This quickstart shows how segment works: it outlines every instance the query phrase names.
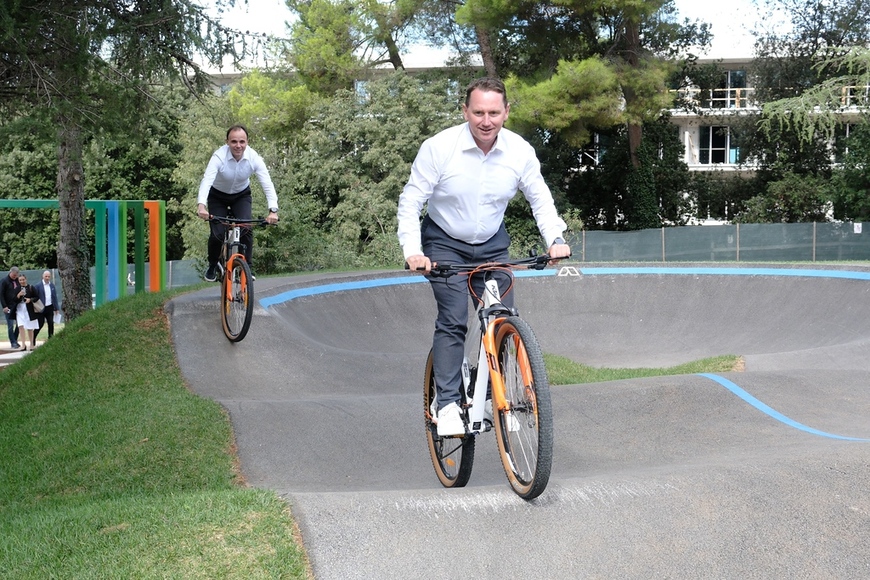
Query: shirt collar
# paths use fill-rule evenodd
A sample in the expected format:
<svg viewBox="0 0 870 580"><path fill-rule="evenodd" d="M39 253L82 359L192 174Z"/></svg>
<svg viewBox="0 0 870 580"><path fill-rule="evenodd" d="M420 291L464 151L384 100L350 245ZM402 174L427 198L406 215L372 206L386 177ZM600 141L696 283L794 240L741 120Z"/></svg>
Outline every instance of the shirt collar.
<svg viewBox="0 0 870 580"><path fill-rule="evenodd" d="M225 149L225 160L227 161L234 160L231 149L230 149L229 145L224 145ZM249 148L246 148L240 161L243 160L250 160L249 153Z"/></svg>
<svg viewBox="0 0 870 580"><path fill-rule="evenodd" d="M462 148L464 152L478 147L471 133L469 124L467 121L464 125L464 129L462 139ZM497 150L502 152L506 152L506 140L504 137L504 133L506 130L503 126L500 130L494 145L490 151L490 153Z"/></svg>

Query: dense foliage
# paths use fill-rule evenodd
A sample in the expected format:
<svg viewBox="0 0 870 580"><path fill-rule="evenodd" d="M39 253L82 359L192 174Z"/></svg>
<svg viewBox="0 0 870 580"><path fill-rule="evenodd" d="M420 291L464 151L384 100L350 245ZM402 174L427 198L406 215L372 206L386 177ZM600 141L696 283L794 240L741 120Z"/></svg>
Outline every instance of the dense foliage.
<svg viewBox="0 0 870 580"><path fill-rule="evenodd" d="M3 211L6 266L63 267L62 255L87 263L92 252L93 223L83 217L80 232L64 235L60 225L81 199L166 199L169 259L204 257L207 227L194 213L196 192L208 157L222 142L227 126L241 121L250 128L251 146L265 157L281 200L280 224L258 233L254 259L259 272L280 272L349 266L394 266L400 258L395 235L395 206L420 142L440 129L459 122L462 86L482 73L471 57L478 54L486 71L506 79L512 106L508 126L533 143L558 206L573 228L624 230L680 225L708 217L745 221L798 221L810 219L859 219L870 215L864 168L870 160L870 139L858 115L849 131L820 121L831 117L806 115L790 99L799 98L824 112L845 81L867 81L866 54L853 49L870 41L867 12L861 0L822 4L801 0L769 0L767 4L792 16L789 32L760 35L752 72L758 96L773 102L763 115L750 115L731 125L731 138L740 143L740 160L759 165L752 175L692 174L683 162L683 143L661 111L674 105L671 89L691 82L710 91L724 74L716 63L699 66L692 48L710 42L709 25L679 20L671 1L598 0L549 2L473 0L454 5L431 1L300 0L287 3L299 17L289 28L289 43L277 47L281 66L272 71L250 70L223 95L208 91L192 55L216 62L226 54L241 56L249 39L221 28L188 1L70 3L42 0L33 5L15 1L0 6L0 63L6 75L0 133L12 145L0 153L0 181L11 198L61 198L66 210ZM452 70L405 73L402 51L413 42L449 43L459 54ZM518 253L541 242L527 206L519 195L505 216ZM67 28L65 23L87 12L89 27ZM265 202L255 181L255 214L265 213ZM30 59L49 37L55 51ZM153 20L156 13L173 14L172 23ZM53 251L59 238L67 253ZM200 91L194 99L184 85Z"/></svg>

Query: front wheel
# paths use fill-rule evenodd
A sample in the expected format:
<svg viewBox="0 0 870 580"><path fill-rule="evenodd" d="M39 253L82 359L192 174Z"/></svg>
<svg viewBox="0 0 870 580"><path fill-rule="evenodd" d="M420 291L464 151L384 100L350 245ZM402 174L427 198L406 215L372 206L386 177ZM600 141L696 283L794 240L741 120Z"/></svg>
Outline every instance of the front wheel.
<svg viewBox="0 0 870 580"><path fill-rule="evenodd" d="M499 325L496 336L498 362L505 389L507 409L497 409L494 415L494 425L503 466L511 486L516 493L525 499L532 499L540 495L547 486L551 470L553 446L552 408L548 380L540 346L530 326L519 317L510 316Z"/></svg>
<svg viewBox="0 0 870 580"><path fill-rule="evenodd" d="M475 438L472 434L460 437L440 437L437 433L437 427L433 420L433 402L436 396L436 388L433 367L433 355L431 350L427 359L424 381L424 407L425 427L430 454L435 471L438 478L444 487L464 487L470 479L474 457L475 443Z"/></svg>
<svg viewBox="0 0 870 580"><path fill-rule="evenodd" d="M245 260L237 255L230 258L222 280L221 289L221 316L222 324L226 337L232 342L241 341L246 335L249 329L253 314L253 282L249 266Z"/></svg>

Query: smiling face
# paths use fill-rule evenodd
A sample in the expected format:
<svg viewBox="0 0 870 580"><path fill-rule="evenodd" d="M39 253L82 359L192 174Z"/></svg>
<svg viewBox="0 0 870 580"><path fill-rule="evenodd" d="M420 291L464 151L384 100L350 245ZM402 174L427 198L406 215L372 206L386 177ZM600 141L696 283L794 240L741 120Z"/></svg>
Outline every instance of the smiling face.
<svg viewBox="0 0 870 580"><path fill-rule="evenodd" d="M467 104L463 104L463 113L475 141L478 146L484 153L488 153L495 143L498 134L508 117L510 105L505 103L504 94L496 91L484 91L476 88L470 93Z"/></svg>
<svg viewBox="0 0 870 580"><path fill-rule="evenodd" d="M247 140L247 133L241 129L235 129L230 131L226 140L227 144L230 148L231 153L237 161L241 159L246 149L248 141Z"/></svg>

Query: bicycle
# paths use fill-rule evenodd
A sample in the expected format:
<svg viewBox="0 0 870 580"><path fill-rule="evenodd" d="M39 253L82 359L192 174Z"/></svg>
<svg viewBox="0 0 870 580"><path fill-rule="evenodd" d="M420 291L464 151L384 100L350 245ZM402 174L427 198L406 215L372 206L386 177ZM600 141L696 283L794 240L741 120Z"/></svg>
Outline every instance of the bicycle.
<svg viewBox="0 0 870 580"><path fill-rule="evenodd" d="M427 360L424 381L424 412L428 446L435 471L442 485L449 488L465 486L470 479L477 435L492 430L496 432L499 452L504 470L513 491L525 499L533 499L545 491L551 471L553 444L552 408L548 380L541 349L531 327L519 316L518 311L503 304L497 280L492 277L494 272L521 268L542 269L553 260L547 254L526 259L478 265L464 264L434 265L428 274L438 277L466 274L471 295L477 300L480 340L475 343L470 330L462 370L461 408L466 432L459 436L439 437L434 423L436 390L431 349ZM485 295L481 297L476 295L471 282L473 276L484 276ZM491 421L487 412L487 391L491 392ZM476 347L476 366L471 366L468 360L474 360ZM513 279L505 294L511 290Z"/></svg>
<svg viewBox="0 0 870 580"><path fill-rule="evenodd" d="M221 276L221 304L220 309L222 326L227 339L233 342L239 342L246 336L252 320L254 303L253 278L250 267L244 255L245 246L241 241L243 228L259 225L269 225L267 221L261 218L254 220L237 219L231 216L224 217L210 216L209 222L225 226L226 230L218 264Z"/></svg>

